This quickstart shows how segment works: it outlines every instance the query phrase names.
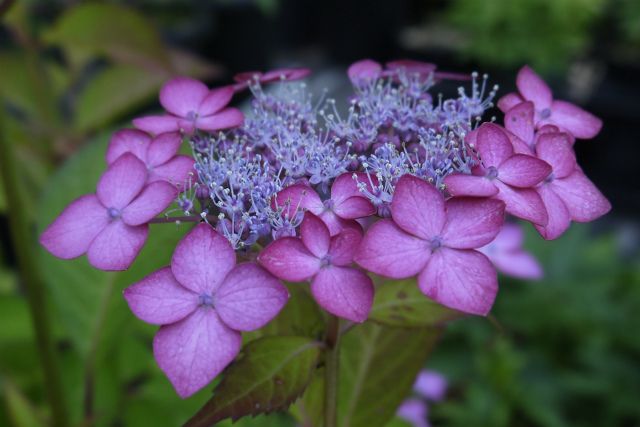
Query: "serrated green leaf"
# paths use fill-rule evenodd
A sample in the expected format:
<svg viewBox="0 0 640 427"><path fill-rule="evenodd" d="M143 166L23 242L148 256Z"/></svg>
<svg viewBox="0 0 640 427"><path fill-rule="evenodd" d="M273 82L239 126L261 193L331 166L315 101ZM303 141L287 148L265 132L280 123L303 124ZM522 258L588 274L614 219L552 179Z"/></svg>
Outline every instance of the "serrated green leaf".
<svg viewBox="0 0 640 427"><path fill-rule="evenodd" d="M382 427L391 420L400 404L410 392L415 378L424 365L440 333L439 329L433 328L413 329L393 328L366 322L344 336L341 344L338 395L338 425L342 427Z"/></svg>
<svg viewBox="0 0 640 427"><path fill-rule="evenodd" d="M67 10L59 19L45 37L48 42L62 46L71 57L85 59L91 55L104 55L117 62L142 66L148 69L160 68L165 70L169 69L169 61L157 31L143 15L127 7L111 3L82 3L72 8Z"/></svg>
<svg viewBox="0 0 640 427"><path fill-rule="evenodd" d="M323 418L324 386L324 368L320 367L316 371L313 376L312 380L304 392L303 396L299 399L290 407L289 411L296 419L300 425L310 427L321 426Z"/></svg>
<svg viewBox="0 0 640 427"><path fill-rule="evenodd" d="M214 395L194 417L186 423L184 427L200 427L209 426L228 417L234 420L250 415L254 415L285 409L302 394L310 381L320 353L320 344L308 338L300 337L265 337L249 343L245 346L239 359L227 369L223 379L215 390Z"/></svg>
<svg viewBox="0 0 640 427"><path fill-rule="evenodd" d="M115 65L106 69L89 81L80 94L75 109L75 127L83 133L109 124L126 113L139 106L156 95L160 87L168 75L164 73L151 73L143 69L128 65Z"/></svg>
<svg viewBox="0 0 640 427"><path fill-rule="evenodd" d="M426 297L419 289L414 279L398 281L387 281L381 284L376 290L374 304L368 318L379 323L393 326L417 328L436 325L464 316L464 314L443 306Z"/></svg>

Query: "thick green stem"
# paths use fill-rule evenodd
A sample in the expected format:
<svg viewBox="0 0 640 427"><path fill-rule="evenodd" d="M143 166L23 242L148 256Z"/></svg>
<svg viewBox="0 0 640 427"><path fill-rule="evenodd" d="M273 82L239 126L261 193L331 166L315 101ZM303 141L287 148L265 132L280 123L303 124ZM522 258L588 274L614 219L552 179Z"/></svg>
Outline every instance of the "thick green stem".
<svg viewBox="0 0 640 427"><path fill-rule="evenodd" d="M340 329L340 322L338 317L331 315L329 317L325 342L326 346L325 367L325 383L324 406L324 423L325 427L337 427L337 401L339 361Z"/></svg>
<svg viewBox="0 0 640 427"><path fill-rule="evenodd" d="M34 247L34 237L24 209L21 188L13 147L7 140L4 134L2 125L3 113L0 109L0 170L7 202L11 237L15 252L22 284L24 285L34 327L37 347L44 375L44 384L51 408L52 426L57 427L64 427L68 425L66 408L50 327L44 293L44 286L39 274Z"/></svg>

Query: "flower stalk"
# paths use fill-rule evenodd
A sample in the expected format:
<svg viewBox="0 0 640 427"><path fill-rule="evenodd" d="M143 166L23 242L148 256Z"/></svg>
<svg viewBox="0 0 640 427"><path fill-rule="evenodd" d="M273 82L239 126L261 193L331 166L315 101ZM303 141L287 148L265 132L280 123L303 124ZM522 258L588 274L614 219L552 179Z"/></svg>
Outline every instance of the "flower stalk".
<svg viewBox="0 0 640 427"><path fill-rule="evenodd" d="M337 408L338 386L340 331L340 319L333 315L329 315L326 338L325 339L326 348L325 371L324 419L324 423L325 427L333 427L337 426Z"/></svg>
<svg viewBox="0 0 640 427"><path fill-rule="evenodd" d="M15 252L22 284L24 285L34 329L38 351L44 375L44 385L49 401L51 412L51 426L56 427L66 427L68 423L65 400L50 327L44 293L44 286L35 263L36 257L27 217L23 214L25 210L20 187L21 182L16 167L16 161L13 148L2 132L2 125L3 117L0 111L0 171L2 175L3 189L10 207L7 213L9 218L11 239Z"/></svg>

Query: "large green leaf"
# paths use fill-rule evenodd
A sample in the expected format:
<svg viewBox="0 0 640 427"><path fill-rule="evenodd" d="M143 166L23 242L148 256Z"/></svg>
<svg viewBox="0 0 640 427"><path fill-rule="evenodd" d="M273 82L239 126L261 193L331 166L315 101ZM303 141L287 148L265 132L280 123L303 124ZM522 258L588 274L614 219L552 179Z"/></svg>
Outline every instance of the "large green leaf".
<svg viewBox="0 0 640 427"><path fill-rule="evenodd" d="M316 371L310 383L304 392L303 396L299 399L290 407L289 411L296 419L300 425L310 427L321 427L323 418L324 388L324 368L320 367Z"/></svg>
<svg viewBox="0 0 640 427"><path fill-rule="evenodd" d="M410 327L421 327L437 325L463 316L460 312L447 308L431 300L421 293L414 279L398 281L387 281L381 284L376 290L374 304L369 316L371 320L391 326Z"/></svg>
<svg viewBox="0 0 640 427"><path fill-rule="evenodd" d="M439 329L433 328L411 329L383 326L370 322L356 327L341 339L338 396L338 426L343 427L385 427L392 420L397 408L410 393L414 380L424 364L440 334ZM324 379L324 367L316 371L312 382L305 391L303 396L292 407L290 411L301 425L312 427L321 427L323 423Z"/></svg>
<svg viewBox="0 0 640 427"><path fill-rule="evenodd" d="M226 372L222 381L214 391L214 395L209 401L185 426L190 427L200 427L209 426L228 417L233 420L250 415L255 415L285 409L302 394L310 381L320 353L320 343L304 337L264 337L247 344L244 348L240 357Z"/></svg>
<svg viewBox="0 0 640 427"><path fill-rule="evenodd" d="M77 99L75 119L75 126L79 131L84 132L102 127L142 104L156 95L163 81L167 79L168 75L164 73L151 73L143 69L128 65L115 65L107 68L89 81Z"/></svg>
<svg viewBox="0 0 640 427"><path fill-rule="evenodd" d="M127 7L111 3L81 3L65 12L46 36L47 41L60 45L65 49L72 59L85 58L91 55L104 55L118 62L138 65L148 69L168 69L169 61L158 33L145 16Z"/></svg>
<svg viewBox="0 0 640 427"><path fill-rule="evenodd" d="M415 378L424 365L440 333L438 328L409 329L386 327L371 323L365 323L344 336L341 344L338 395L338 424L342 427L382 427L391 420L400 404L410 392Z"/></svg>

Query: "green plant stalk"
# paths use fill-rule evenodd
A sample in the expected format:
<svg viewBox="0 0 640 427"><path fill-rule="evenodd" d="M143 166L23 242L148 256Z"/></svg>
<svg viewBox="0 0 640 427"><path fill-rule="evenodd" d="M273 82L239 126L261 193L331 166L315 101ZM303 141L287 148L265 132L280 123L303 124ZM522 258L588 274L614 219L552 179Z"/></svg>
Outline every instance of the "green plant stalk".
<svg viewBox="0 0 640 427"><path fill-rule="evenodd" d="M338 317L329 314L325 344L326 344L325 357L325 366L324 411L324 423L325 427L337 427L337 402L339 362L340 336L340 321Z"/></svg>
<svg viewBox="0 0 640 427"><path fill-rule="evenodd" d="M24 211L23 193L20 191L21 183L17 168L13 147L5 137L3 129L3 111L0 109L0 171L2 175L5 194L8 205L8 213L11 237L17 260L19 273L26 292L36 338L36 343L44 375L44 385L51 409L51 425L55 427L67 427L68 423L67 412L57 360L50 328L45 301L44 288L36 263L36 255L33 238L28 221L28 216Z"/></svg>

